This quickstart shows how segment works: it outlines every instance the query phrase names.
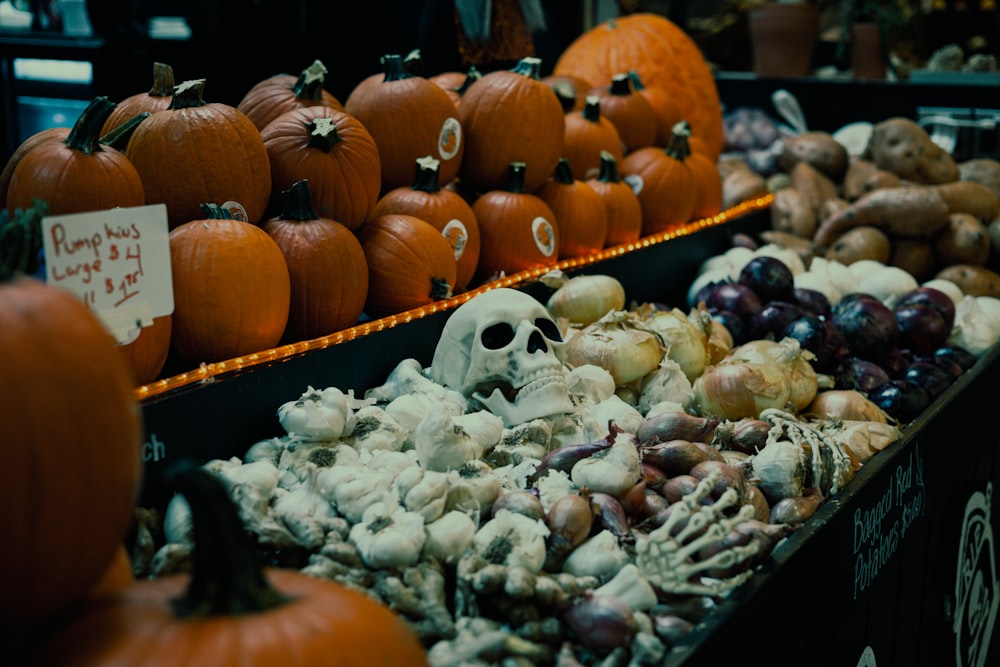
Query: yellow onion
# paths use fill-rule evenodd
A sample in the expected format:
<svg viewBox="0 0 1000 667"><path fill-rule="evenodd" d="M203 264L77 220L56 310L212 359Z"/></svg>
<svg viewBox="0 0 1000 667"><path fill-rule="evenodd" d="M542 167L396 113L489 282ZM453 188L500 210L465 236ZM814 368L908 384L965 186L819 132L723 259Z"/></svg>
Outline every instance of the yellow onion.
<svg viewBox="0 0 1000 667"><path fill-rule="evenodd" d="M678 308L670 310L653 310L647 313L644 320L645 324L660 335L666 348L666 357L676 362L691 382L701 375L708 363L708 339L711 328L710 319L708 323L702 321L695 311L690 317Z"/></svg>
<svg viewBox="0 0 1000 667"><path fill-rule="evenodd" d="M722 419L735 420L750 417L756 418L762 410L769 408L785 409L791 398L791 392L786 374L776 364L732 360L708 368L694 383L694 407L698 414L705 416L714 416Z"/></svg>
<svg viewBox="0 0 1000 667"><path fill-rule="evenodd" d="M812 418L866 421L889 424L889 416L877 405L860 392L852 389L833 389L818 393L804 411Z"/></svg>
<svg viewBox="0 0 1000 667"><path fill-rule="evenodd" d="M582 275L567 279L563 273L554 272L543 277L543 282L557 288L547 302L547 308L555 320L564 319L573 324L584 326L593 323L610 312L624 309L626 300L624 288L616 278L606 275Z"/></svg>
<svg viewBox="0 0 1000 667"><path fill-rule="evenodd" d="M658 368L663 355L663 341L657 333L646 326L630 313L618 310L610 312L581 330L568 341L566 348L566 363L572 367L590 364L602 367L611 374L617 387L638 381Z"/></svg>
<svg viewBox="0 0 1000 667"><path fill-rule="evenodd" d="M818 380L814 369L809 360L813 355L808 350L804 350L797 339L787 337L779 341L761 339L748 342L734 349L722 363L726 363L730 360L739 360L760 363L773 363L787 376L790 393L790 402L798 412L804 409L815 399L818 389Z"/></svg>

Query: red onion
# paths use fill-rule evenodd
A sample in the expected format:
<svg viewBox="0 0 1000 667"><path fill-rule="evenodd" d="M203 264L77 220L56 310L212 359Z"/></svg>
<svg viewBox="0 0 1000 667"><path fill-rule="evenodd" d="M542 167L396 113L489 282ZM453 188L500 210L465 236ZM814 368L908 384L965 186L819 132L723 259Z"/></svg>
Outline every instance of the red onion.
<svg viewBox="0 0 1000 667"><path fill-rule="evenodd" d="M598 452L610 448L613 442L613 437L603 440L587 443L566 445L550 451L543 456L535 470L529 477L529 481L535 481L550 469L569 473L574 464Z"/></svg>
<svg viewBox="0 0 1000 667"><path fill-rule="evenodd" d="M669 410L644 420L638 427L636 435L640 443L666 442L671 440L710 441L719 421L715 418L698 417L679 410Z"/></svg>
<svg viewBox="0 0 1000 667"><path fill-rule="evenodd" d="M769 522L773 524L787 524L793 526L797 526L812 516L822 503L823 497L817 493L812 495L794 496L784 498L778 501L771 509Z"/></svg>
<svg viewBox="0 0 1000 667"><path fill-rule="evenodd" d="M608 530L623 542L633 540L628 517L622 504L617 498L606 493L592 492L588 495L590 499L590 507L594 517L594 523L590 532L595 533L601 530Z"/></svg>
<svg viewBox="0 0 1000 667"><path fill-rule="evenodd" d="M681 641L693 629L694 624L690 621L674 614L666 614L653 617L654 627L655 634L669 647Z"/></svg>
<svg viewBox="0 0 1000 667"><path fill-rule="evenodd" d="M661 470L669 477L688 473L696 464L710 460L722 461L722 455L708 444L681 439L677 439L669 441L640 446L640 455L643 462L653 465Z"/></svg>
<svg viewBox="0 0 1000 667"><path fill-rule="evenodd" d="M562 614L562 620L573 632L580 644L594 650L610 650L615 648L628 646L638 631L638 624L630 607L617 596L605 595L594 595L588 593Z"/></svg>
<svg viewBox="0 0 1000 667"><path fill-rule="evenodd" d="M671 477L664 486L662 492L665 498L671 503L677 503L682 497L691 493L696 489L699 483L699 479L687 474Z"/></svg>

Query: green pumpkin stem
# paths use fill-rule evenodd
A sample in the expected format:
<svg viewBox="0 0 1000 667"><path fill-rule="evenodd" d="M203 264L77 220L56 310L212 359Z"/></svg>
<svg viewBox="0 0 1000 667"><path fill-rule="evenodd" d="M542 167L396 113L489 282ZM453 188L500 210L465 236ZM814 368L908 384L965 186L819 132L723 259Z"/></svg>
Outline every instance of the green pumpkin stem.
<svg viewBox="0 0 1000 667"><path fill-rule="evenodd" d="M206 79L202 78L185 81L175 86L172 99L168 109L172 110L204 106L205 102L203 96Z"/></svg>
<svg viewBox="0 0 1000 667"><path fill-rule="evenodd" d="M554 174L553 180L558 183L565 185L572 185L575 181L571 166L568 159L562 156L557 164Z"/></svg>
<svg viewBox="0 0 1000 667"><path fill-rule="evenodd" d="M463 82L455 91L461 97L469 88L475 82L482 78L482 74L474 65L470 65L467 71L466 76Z"/></svg>
<svg viewBox="0 0 1000 667"><path fill-rule="evenodd" d="M592 95L585 98L585 104L582 113L583 118L589 122L598 123L600 120L601 115L600 110L600 97Z"/></svg>
<svg viewBox="0 0 1000 667"><path fill-rule="evenodd" d="M172 601L173 612L180 618L242 615L265 611L287 603L291 599L273 588L266 578L260 557L241 521L237 507L218 478L202 468L191 468L173 476L172 487L186 499L191 511L194 543L192 572L187 590Z"/></svg>
<svg viewBox="0 0 1000 667"><path fill-rule="evenodd" d="M617 183L621 181L618 174L618 164L616 159L609 151L602 150L600 156L600 168L598 176L599 181L607 183Z"/></svg>
<svg viewBox="0 0 1000 667"><path fill-rule="evenodd" d="M671 137L665 150L668 155L683 162L691 153L688 141L690 134L690 126L688 122L683 120L673 125Z"/></svg>
<svg viewBox="0 0 1000 667"><path fill-rule="evenodd" d="M525 174L526 164L523 162L510 162L508 169L508 177L506 190L511 193L520 194L525 193Z"/></svg>
<svg viewBox="0 0 1000 667"><path fill-rule="evenodd" d="M201 203L200 206L204 215L204 219L235 219L231 210L217 203Z"/></svg>
<svg viewBox="0 0 1000 667"><path fill-rule="evenodd" d="M6 210L0 211L0 283L9 281L20 274L33 275L39 268L39 254L43 244L41 229L41 219L49 213L48 203L36 198L29 209L17 209L12 214Z"/></svg>
<svg viewBox="0 0 1000 667"><path fill-rule="evenodd" d="M620 96L628 96L633 94L632 80L628 74L617 74L613 76L609 89L610 94Z"/></svg>
<svg viewBox="0 0 1000 667"><path fill-rule="evenodd" d="M101 150L100 133L104 123L113 111L117 105L106 96L99 96L89 103L77 119L64 141L65 146L88 155Z"/></svg>
<svg viewBox="0 0 1000 667"><path fill-rule="evenodd" d="M315 211L309 186L308 179L303 179L295 182L289 189L281 191L283 208L280 218L288 220L301 221L315 220L320 217Z"/></svg>
<svg viewBox="0 0 1000 667"><path fill-rule="evenodd" d="M424 62L421 50L417 48L409 52L404 59L403 62L406 69L412 76L422 76Z"/></svg>
<svg viewBox="0 0 1000 667"><path fill-rule="evenodd" d="M431 289L429 295L432 300L441 300L450 298L452 295L452 288L444 278L439 278L435 277L431 279Z"/></svg>
<svg viewBox="0 0 1000 667"><path fill-rule="evenodd" d="M530 56L526 56L519 60L517 64L513 67L511 71L528 77L537 80L541 80L541 58Z"/></svg>
<svg viewBox="0 0 1000 667"><path fill-rule="evenodd" d="M413 76L407 69L403 58L398 54L387 54L382 56L381 61L384 73L384 83L406 79Z"/></svg>
<svg viewBox="0 0 1000 667"><path fill-rule="evenodd" d="M412 188L413 190L425 192L433 194L441 191L439 172L440 161L429 155L416 159L416 174Z"/></svg>
<svg viewBox="0 0 1000 667"><path fill-rule="evenodd" d="M309 139L307 146L321 150L325 153L329 153L335 145L342 141L332 117L324 116L310 121L308 128L310 132Z"/></svg>
<svg viewBox="0 0 1000 667"><path fill-rule="evenodd" d="M628 71L628 75L631 81L632 85L634 91L640 91L645 89L646 87L642 81L640 75L635 69Z"/></svg>
<svg viewBox="0 0 1000 667"><path fill-rule="evenodd" d="M153 84L147 95L153 97L168 97L173 95L175 84L175 80L173 71L170 65L158 62L153 62Z"/></svg>
<svg viewBox="0 0 1000 667"><path fill-rule="evenodd" d="M308 67L301 72L292 87L293 94L296 99L303 101L320 102L322 99L322 94L325 83L325 78L328 71L324 64L318 58Z"/></svg>
<svg viewBox="0 0 1000 667"><path fill-rule="evenodd" d="M144 111L132 117L99 138L100 143L114 149L124 152L131 137L137 127L147 118L152 114L148 111Z"/></svg>

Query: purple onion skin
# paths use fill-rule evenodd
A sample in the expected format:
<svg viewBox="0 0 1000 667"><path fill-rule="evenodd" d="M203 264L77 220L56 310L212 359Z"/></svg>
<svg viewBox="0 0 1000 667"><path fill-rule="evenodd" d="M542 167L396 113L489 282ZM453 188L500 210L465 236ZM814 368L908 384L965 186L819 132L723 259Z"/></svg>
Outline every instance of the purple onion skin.
<svg viewBox="0 0 1000 667"><path fill-rule="evenodd" d="M713 417L700 417L680 412L666 412L646 419L640 424L636 432L636 436L641 444L679 440L698 441L705 442L710 441L720 420Z"/></svg>
<svg viewBox="0 0 1000 667"><path fill-rule="evenodd" d="M944 392L954 381L954 377L950 371L937 364L929 362L914 362L906 369L902 379L922 387L927 391L931 398L935 398Z"/></svg>
<svg viewBox="0 0 1000 667"><path fill-rule="evenodd" d="M815 356L811 363L817 372L829 374L835 374L846 356L848 351L842 333L828 320L816 315L805 314L789 323L779 335L778 339L789 337L797 340L802 348L812 352Z"/></svg>
<svg viewBox="0 0 1000 667"><path fill-rule="evenodd" d="M638 630L638 624L630 607L617 596L595 595L585 595L562 614L562 619L573 632L580 644L594 650L606 651L630 645Z"/></svg>
<svg viewBox="0 0 1000 667"><path fill-rule="evenodd" d="M872 295L853 293L842 298L831 310L831 320L841 332L852 355L878 363L885 359L896 347L898 332L895 317L890 309Z"/></svg>
<svg viewBox="0 0 1000 667"><path fill-rule="evenodd" d="M614 440L610 438L604 440L588 443L565 445L546 453L540 461L534 473L529 476L529 481L535 481L551 469L568 473L576 463L600 451L610 448Z"/></svg>
<svg viewBox="0 0 1000 667"><path fill-rule="evenodd" d="M828 298L821 292L808 288L795 288L794 293L794 302L798 304L806 313L817 316L824 317L829 316L831 306Z"/></svg>
<svg viewBox="0 0 1000 667"><path fill-rule="evenodd" d="M914 303L909 305L897 306L893 311L897 324L898 337L897 342L901 348L908 349L917 354L930 354L946 342L951 331L951 327L946 324L945 318L940 311L929 305Z"/></svg>
<svg viewBox="0 0 1000 667"><path fill-rule="evenodd" d="M789 302L794 301L794 277L791 271L785 263L778 259L767 255L761 255L753 258L743 266L738 278L738 282L751 288L757 295L762 303L768 303L776 301Z"/></svg>
<svg viewBox="0 0 1000 667"><path fill-rule="evenodd" d="M868 392L868 398L893 418L904 424L910 422L922 413L930 403L930 395L923 387L904 380L891 380L876 387Z"/></svg>
<svg viewBox="0 0 1000 667"><path fill-rule="evenodd" d="M794 303L783 301L769 301L760 310L749 318L749 328L751 338L756 340L765 339L777 340L781 338L781 333L793 322L803 316L805 312L801 307Z"/></svg>
<svg viewBox="0 0 1000 667"><path fill-rule="evenodd" d="M748 318L761 309L762 305L760 299L752 289L739 283L721 283L711 290L706 301L706 306L710 309L730 311L742 318Z"/></svg>
<svg viewBox="0 0 1000 667"><path fill-rule="evenodd" d="M610 494L599 492L591 492L589 496L593 520L591 530L591 536L607 529L622 543L628 543L634 541L634 536L631 531L629 518L621 502Z"/></svg>
<svg viewBox="0 0 1000 667"><path fill-rule="evenodd" d="M730 311L714 309L709 308L709 312L713 320L723 325L729 332L735 345L737 346L749 341L749 327L742 317Z"/></svg>
<svg viewBox="0 0 1000 667"><path fill-rule="evenodd" d="M897 300L894 306L895 309L912 305L925 305L934 309L942 316L946 328L949 332L954 325L955 305L951 298L943 292L931 287L919 287L903 295Z"/></svg>
<svg viewBox="0 0 1000 667"><path fill-rule="evenodd" d="M949 359L956 362L963 370L968 370L976 363L977 358L965 349L957 346L946 346L935 351L934 356L939 359Z"/></svg>
<svg viewBox="0 0 1000 667"><path fill-rule="evenodd" d="M854 389L866 393L891 379L889 373L875 362L855 357L850 357L843 362L841 371L836 377L834 386L838 389Z"/></svg>

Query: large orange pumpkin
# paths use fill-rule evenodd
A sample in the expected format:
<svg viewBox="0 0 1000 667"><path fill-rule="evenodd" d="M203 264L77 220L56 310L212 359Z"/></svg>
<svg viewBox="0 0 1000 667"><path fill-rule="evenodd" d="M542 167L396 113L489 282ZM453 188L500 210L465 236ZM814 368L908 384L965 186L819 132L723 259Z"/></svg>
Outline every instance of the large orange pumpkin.
<svg viewBox="0 0 1000 667"><path fill-rule="evenodd" d="M327 67L318 59L296 76L291 74L278 74L258 82L247 92L238 104L236 108L247 116L259 130L263 130L266 125L285 112L299 108L317 106L324 106L340 111L344 110L343 104L331 93L324 88L327 71Z"/></svg>
<svg viewBox="0 0 1000 667"><path fill-rule="evenodd" d="M721 152L723 141L722 109L713 74L696 43L678 26L665 17L650 13L637 13L608 20L581 34L561 54L554 67L554 74L575 75L589 81L594 87L608 85L615 74L635 69L645 86L659 88L669 93L676 102L684 118L691 123L694 135L701 136L716 156Z"/></svg>
<svg viewBox="0 0 1000 667"><path fill-rule="evenodd" d="M0 377L3 471L0 486L0 530L4 546L0 551L0 646L6 648L22 642L22 632L52 619L80 600L98 581L130 529L142 479L140 415L129 374L107 329L76 296L26 275L37 270L41 217L46 210L40 205L0 219Z"/></svg>
<svg viewBox="0 0 1000 667"><path fill-rule="evenodd" d="M644 97L653 109L657 119L657 134L655 144L661 146L666 146L669 142L674 126L683 119L679 106L673 98L671 93L657 87L647 87L634 69L629 72L635 92Z"/></svg>
<svg viewBox="0 0 1000 667"><path fill-rule="evenodd" d="M145 188L147 203L166 203L170 229L201 216L201 203L234 201L242 204L251 223L259 223L265 212L271 193L270 167L266 150L260 133L246 115L231 106L221 103L206 103L202 97L205 79L185 81L176 87L169 107L148 117L135 130L124 153L138 170Z"/></svg>
<svg viewBox="0 0 1000 667"><path fill-rule="evenodd" d="M259 667L325 667L364 667L371 665L426 666L426 655L415 631L388 607L360 590L288 569L262 568L230 497L216 478L199 468L182 475L175 485L192 509L195 542L191 574L179 574L147 580L87 600L72 616L41 638L38 649L21 664L153 667L196 665Z"/></svg>
<svg viewBox="0 0 1000 667"><path fill-rule="evenodd" d="M219 361L270 348L279 342L286 326L289 314L291 287L287 265L278 244L260 227L231 217L225 209L215 204L205 204L202 215L171 230L169 236L173 282L174 306L171 352L177 359L190 364Z"/></svg>
<svg viewBox="0 0 1000 667"><path fill-rule="evenodd" d="M303 179L284 192L282 213L266 221L262 227L275 241L285 257L291 280L290 312L284 338L287 343L319 337L354 325L361 316L368 293L368 273L365 255L358 239L347 227L332 219L319 216L312 205L309 182Z"/></svg>
<svg viewBox="0 0 1000 667"><path fill-rule="evenodd" d="M129 96L120 101L102 126L101 135L107 134L117 128L130 119L144 112L153 113L167 108L171 101L175 84L174 74L171 66L165 63L153 62L153 84L148 91Z"/></svg>
<svg viewBox="0 0 1000 667"><path fill-rule="evenodd" d="M70 132L71 127L53 127L36 132L25 139L13 152L0 173L0 207L6 208L7 194L10 179L14 170L26 154L41 144L54 141L63 141Z"/></svg>

